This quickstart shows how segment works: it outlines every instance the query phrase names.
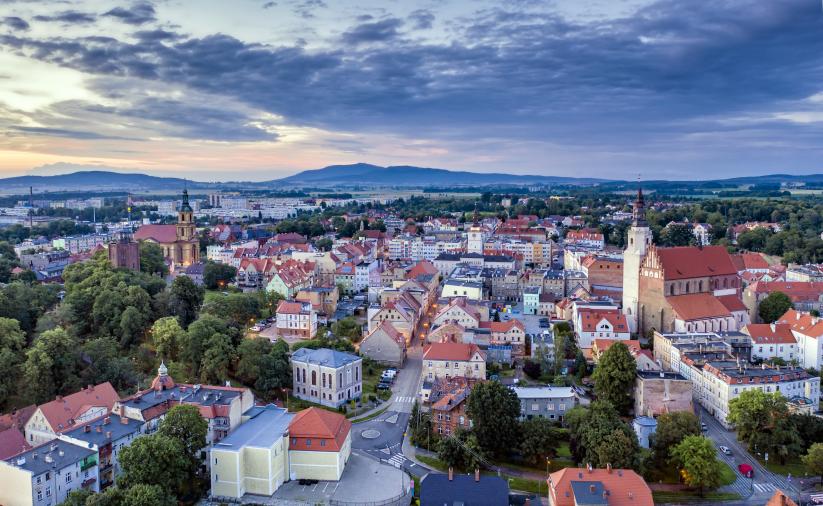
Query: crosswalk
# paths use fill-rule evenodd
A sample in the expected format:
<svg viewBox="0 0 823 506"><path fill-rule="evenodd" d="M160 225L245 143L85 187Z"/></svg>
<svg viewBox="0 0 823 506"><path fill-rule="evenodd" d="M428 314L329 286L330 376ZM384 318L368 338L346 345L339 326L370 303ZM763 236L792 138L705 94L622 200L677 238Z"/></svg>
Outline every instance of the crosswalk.
<svg viewBox="0 0 823 506"><path fill-rule="evenodd" d="M395 398L394 402L397 403L412 403L416 400L414 396L400 396Z"/></svg>
<svg viewBox="0 0 823 506"><path fill-rule="evenodd" d="M398 468L401 468L403 464L407 459L405 457L402 453L396 453L389 458L388 462L392 465Z"/></svg>
<svg viewBox="0 0 823 506"><path fill-rule="evenodd" d="M777 490L776 486L770 483L754 483L753 487L757 492L764 493L773 493Z"/></svg>

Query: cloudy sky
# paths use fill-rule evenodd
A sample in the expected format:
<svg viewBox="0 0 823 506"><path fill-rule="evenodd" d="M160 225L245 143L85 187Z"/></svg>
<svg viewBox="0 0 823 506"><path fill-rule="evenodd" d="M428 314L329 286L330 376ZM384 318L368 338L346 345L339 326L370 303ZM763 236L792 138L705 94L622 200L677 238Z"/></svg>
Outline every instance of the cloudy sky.
<svg viewBox="0 0 823 506"><path fill-rule="evenodd" d="M331 164L363 162L483 171L624 178L709 178L750 174L823 172L823 17L820 0L175 0L136 1L0 0L0 175L58 172L72 167L93 165L200 179L269 179Z"/></svg>

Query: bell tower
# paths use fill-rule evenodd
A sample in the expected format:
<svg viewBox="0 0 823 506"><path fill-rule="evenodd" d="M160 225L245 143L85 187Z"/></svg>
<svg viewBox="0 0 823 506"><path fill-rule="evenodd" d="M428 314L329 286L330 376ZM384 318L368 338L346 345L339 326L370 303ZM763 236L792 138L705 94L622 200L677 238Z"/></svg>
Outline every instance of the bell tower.
<svg viewBox="0 0 823 506"><path fill-rule="evenodd" d="M182 195L182 201L178 215L178 221L176 225L176 243L174 248L173 259L174 263L186 266L190 265L199 261L199 242L196 232L196 226L193 214L193 210L189 202L188 190L184 188Z"/></svg>
<svg viewBox="0 0 823 506"><path fill-rule="evenodd" d="M622 310L625 315L632 333L637 332L639 320L639 293L640 269L643 261L652 243L652 234L645 216L645 206L642 188L638 187L637 197L633 206L632 224L628 231L626 247L624 251L623 272L623 287Z"/></svg>

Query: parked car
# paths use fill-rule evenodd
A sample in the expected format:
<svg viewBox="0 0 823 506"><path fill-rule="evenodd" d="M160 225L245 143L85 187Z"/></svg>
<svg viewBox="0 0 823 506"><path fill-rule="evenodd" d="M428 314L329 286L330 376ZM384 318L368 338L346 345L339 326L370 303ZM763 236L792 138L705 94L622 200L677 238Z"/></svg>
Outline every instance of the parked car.
<svg viewBox="0 0 823 506"><path fill-rule="evenodd" d="M708 427L705 423L701 423L701 430L704 432L708 431Z"/></svg>
<svg viewBox="0 0 823 506"><path fill-rule="evenodd" d="M730 448L721 445L721 446L718 447L721 452L727 455L732 455L732 452Z"/></svg>
<svg viewBox="0 0 823 506"><path fill-rule="evenodd" d="M391 386L391 384L390 383L386 383L381 381L377 386L377 389L380 390L390 390Z"/></svg>

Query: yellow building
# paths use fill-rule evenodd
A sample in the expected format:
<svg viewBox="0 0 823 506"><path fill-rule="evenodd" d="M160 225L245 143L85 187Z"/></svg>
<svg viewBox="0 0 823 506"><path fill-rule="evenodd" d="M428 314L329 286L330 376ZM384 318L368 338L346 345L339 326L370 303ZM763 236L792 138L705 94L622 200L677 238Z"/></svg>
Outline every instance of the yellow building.
<svg viewBox="0 0 823 506"><path fill-rule="evenodd" d="M289 477L289 424L295 416L284 409L270 405L253 411L250 419L241 425L228 436L215 444L210 450L211 478L211 495L215 498L240 498L247 493L266 496L271 496Z"/></svg>
<svg viewBox="0 0 823 506"><path fill-rule="evenodd" d="M351 453L351 423L342 415L319 408L312 407L298 413L289 426L289 456L290 474L292 479L312 479L334 481L339 480Z"/></svg>

